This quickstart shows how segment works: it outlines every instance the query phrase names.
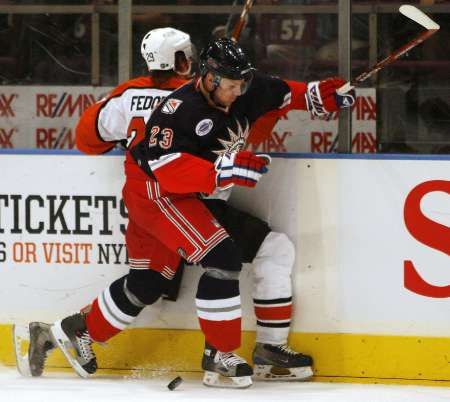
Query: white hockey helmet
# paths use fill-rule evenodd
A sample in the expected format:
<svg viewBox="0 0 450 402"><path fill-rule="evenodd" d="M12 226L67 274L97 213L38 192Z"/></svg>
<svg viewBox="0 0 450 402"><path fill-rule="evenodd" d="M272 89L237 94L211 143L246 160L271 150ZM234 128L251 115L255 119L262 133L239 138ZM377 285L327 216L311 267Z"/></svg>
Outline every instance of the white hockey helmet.
<svg viewBox="0 0 450 402"><path fill-rule="evenodd" d="M170 27L160 28L149 31L144 37L141 44L141 53L148 67L148 70L175 70L175 53L179 51L183 52L187 60L191 60L193 55L192 45L190 40L190 36L186 33Z"/></svg>

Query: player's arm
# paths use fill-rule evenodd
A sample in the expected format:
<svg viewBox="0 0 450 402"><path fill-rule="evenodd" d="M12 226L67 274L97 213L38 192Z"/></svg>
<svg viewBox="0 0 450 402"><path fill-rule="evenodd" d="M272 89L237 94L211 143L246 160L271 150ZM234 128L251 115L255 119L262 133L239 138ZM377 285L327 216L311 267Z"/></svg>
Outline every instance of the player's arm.
<svg viewBox="0 0 450 402"><path fill-rule="evenodd" d="M160 185L167 191L174 193L185 193L200 192L209 194L215 191L216 183L216 172L213 163L185 152L177 152L163 155L156 159L149 160L142 162L148 164L149 169Z"/></svg>
<svg viewBox="0 0 450 402"><path fill-rule="evenodd" d="M76 136L76 147L83 153L94 155L106 153L113 149L117 141L113 142L103 140L97 128L97 120L100 110L103 105L103 102L89 106L83 113L79 120L75 130Z"/></svg>
<svg viewBox="0 0 450 402"><path fill-rule="evenodd" d="M257 100L254 108L257 118L252 127L249 137L248 142L257 146L261 142L270 137L271 133L279 118L283 117L291 110L302 110L309 111L316 116L324 116L341 108L354 105L355 97L354 91L344 94L338 94L337 89L346 82L338 78L330 78L325 80L308 83L281 79L276 77L267 76L257 77L256 94L252 97Z"/></svg>
<svg viewBox="0 0 450 402"><path fill-rule="evenodd" d="M155 177L161 187L170 192L177 193L188 193L197 192L211 194L218 188L225 189L235 184L245 186L253 187L267 168L268 160L249 152L237 152L222 156L212 161L210 151L204 153L205 149L196 130L198 123L204 116L205 110L193 103L188 102L181 96L182 100L177 98L178 92L176 91L162 103L151 116L146 126L145 138L130 150L131 154L139 166L151 177Z"/></svg>
<svg viewBox="0 0 450 402"><path fill-rule="evenodd" d="M215 188L216 171L212 162L198 156L198 145L195 138L190 133L193 129L192 112L185 111L186 103L175 98L167 98L152 114L145 128L145 137L129 150L131 155L144 172L156 179L162 188L173 193L190 193L195 192L212 193ZM169 101L171 108L165 106Z"/></svg>
<svg viewBox="0 0 450 402"><path fill-rule="evenodd" d="M337 111L341 108L352 106L355 100L354 90L344 94L338 93L338 89L346 82L338 77L329 78L319 81L315 81L307 83L303 82L287 80L283 80L277 77L273 77L265 75L259 75L255 77L256 79L260 102L262 103L259 114L266 114L270 117L281 117L291 110L306 110L318 116Z"/></svg>
<svg viewBox="0 0 450 402"><path fill-rule="evenodd" d="M123 111L121 95L127 88L126 83L114 89L110 95L87 108L81 116L76 127L76 145L79 150L84 153L93 155L106 153L114 148L117 143L127 139L127 121Z"/></svg>
<svg viewBox="0 0 450 402"><path fill-rule="evenodd" d="M262 111L258 110L256 114L259 116L253 124L249 135L248 142L257 146L271 135L273 128L277 123L279 118L283 117L291 110L302 110L309 111L317 116L326 115L343 107L351 106L355 100L354 92L342 95L338 94L337 90L345 81L334 78L309 83L279 79L275 77L265 76L264 91L259 90L257 98L266 103ZM261 93L266 94L261 97Z"/></svg>
<svg viewBox="0 0 450 402"><path fill-rule="evenodd" d="M175 193L187 193L198 192L212 194L217 188L224 189L235 184L245 186L253 187L267 168L268 160L248 152L240 152L218 157L214 162L201 156L201 149L195 137L189 134L191 129L193 133L196 127L191 127L196 120L189 119L186 113L177 113L176 117L172 115L165 115L158 110L152 115L147 125L145 138L129 151L137 163L150 177L154 177L164 190Z"/></svg>
<svg viewBox="0 0 450 402"><path fill-rule="evenodd" d="M261 175L267 172L267 166L270 162L270 158L266 155L256 155L248 151L240 151L218 157L214 164L206 160L187 153L178 153L166 154L155 160L148 161L148 165L161 187L170 192L177 193L185 193L198 192L210 194L217 189L226 189L236 185L248 187L254 187L260 179Z"/></svg>
<svg viewBox="0 0 450 402"><path fill-rule="evenodd" d="M305 95L307 86L304 82L286 81L276 77L256 73L248 98L250 105L251 115L256 119L252 125L247 142L256 146L271 136L272 131L279 119L284 116L292 109L307 110Z"/></svg>

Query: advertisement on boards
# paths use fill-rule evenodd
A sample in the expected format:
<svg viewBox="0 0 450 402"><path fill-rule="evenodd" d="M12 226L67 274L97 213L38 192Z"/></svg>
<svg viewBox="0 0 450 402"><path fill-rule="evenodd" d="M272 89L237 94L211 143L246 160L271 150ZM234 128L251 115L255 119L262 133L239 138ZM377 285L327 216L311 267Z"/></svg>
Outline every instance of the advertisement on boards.
<svg viewBox="0 0 450 402"><path fill-rule="evenodd" d="M80 116L85 109L99 100L113 88L106 87L82 87L44 86L18 87L4 86L0 90L0 148L71 149L75 148L75 127ZM338 117L336 112L325 118L315 118L308 112L295 110L288 113L286 117L279 120L272 132L271 136L253 150L263 152L275 152L324 153L337 152L337 142ZM356 153L375 153L377 148L376 125L376 92L374 88L358 88L356 102L352 109L353 123L352 150Z"/></svg>
<svg viewBox="0 0 450 402"><path fill-rule="evenodd" d="M450 336L447 319L450 302L450 191L449 160L398 160L292 159L274 158L269 171L253 190L235 188L231 201L236 206L266 220L274 231L286 233L295 245L296 257L293 273L293 293L295 300L293 330L307 332ZM11 322L36 320L51 321L88 305L105 287L128 271L124 234L127 222L127 213L120 194L124 181L122 156L42 155L3 155L0 159L0 170L3 174L0 195L0 303L9 307L1 311L0 322ZM166 328L198 328L194 305L196 283L203 271L200 266L188 266L185 272L178 302L161 301L154 309L145 309L136 325ZM252 298L252 265L245 264L241 274L241 288L245 329L254 329Z"/></svg>
<svg viewBox="0 0 450 402"><path fill-rule="evenodd" d="M105 87L50 86L2 86L0 90L0 117L0 148L6 148L67 149L73 149L75 145L75 128L79 118L85 109L105 96L113 88Z"/></svg>

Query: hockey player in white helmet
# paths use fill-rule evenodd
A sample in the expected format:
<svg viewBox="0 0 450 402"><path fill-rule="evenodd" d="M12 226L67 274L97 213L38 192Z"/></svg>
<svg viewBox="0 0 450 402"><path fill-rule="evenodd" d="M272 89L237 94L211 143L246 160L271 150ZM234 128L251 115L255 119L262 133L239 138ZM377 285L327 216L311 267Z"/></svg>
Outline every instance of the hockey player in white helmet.
<svg viewBox="0 0 450 402"><path fill-rule="evenodd" d="M80 118L76 132L76 142L78 149L85 153L92 154L105 153L114 147L117 143L126 141L128 148L137 138L131 138L130 131L136 130L135 125L143 119L144 125L152 112L168 93L187 82L190 77L193 53L193 46L188 34L176 29L168 27L151 30L144 37L141 44L141 54L147 66L149 74L125 82L116 87L105 99L86 110Z"/></svg>
<svg viewBox="0 0 450 402"><path fill-rule="evenodd" d="M190 40L190 36L184 32L171 28L160 28L149 31L144 37L141 43L141 53L148 67L149 71L173 71L182 76L189 76L191 68L191 62L186 67L176 63L176 53L181 52L188 61L192 61L193 55L193 46Z"/></svg>

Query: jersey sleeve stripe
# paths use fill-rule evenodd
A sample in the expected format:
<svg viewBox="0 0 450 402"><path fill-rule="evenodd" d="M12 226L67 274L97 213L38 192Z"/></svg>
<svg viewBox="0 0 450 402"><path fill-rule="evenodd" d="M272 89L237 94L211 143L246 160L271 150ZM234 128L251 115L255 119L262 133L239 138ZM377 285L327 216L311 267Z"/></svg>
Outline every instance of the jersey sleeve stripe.
<svg viewBox="0 0 450 402"><path fill-rule="evenodd" d="M168 154L164 155L157 159L148 161L148 164L151 170L154 171L169 163L170 163L177 159L181 157L181 153L175 153L173 154Z"/></svg>
<svg viewBox="0 0 450 402"><path fill-rule="evenodd" d="M278 108L281 109L285 107L291 103L291 100L292 96L291 92L288 92L285 96L283 102L283 104Z"/></svg>

